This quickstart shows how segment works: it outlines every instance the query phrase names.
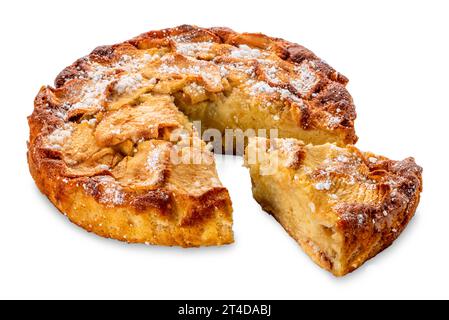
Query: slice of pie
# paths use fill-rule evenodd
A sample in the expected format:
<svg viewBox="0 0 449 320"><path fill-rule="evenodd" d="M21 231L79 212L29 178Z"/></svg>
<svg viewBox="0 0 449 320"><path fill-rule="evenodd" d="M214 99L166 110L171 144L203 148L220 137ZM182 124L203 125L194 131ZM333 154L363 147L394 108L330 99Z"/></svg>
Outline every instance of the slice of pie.
<svg viewBox="0 0 449 320"><path fill-rule="evenodd" d="M277 128L281 137L293 137L315 143L333 142L343 145L357 141L354 129L355 112L351 97L345 88L347 79L302 46L260 34L241 34L225 28L206 29L190 26L181 27L149 32L121 44L100 47L65 69L57 76L54 87L43 87L36 98L33 114L29 117L30 133L28 159L31 173L41 191L73 222L99 235L124 241L164 245L194 246L227 244L233 242L231 201L228 193L218 179L212 154L200 138L199 133L208 142L215 142L216 135L202 135L210 128L220 137L226 135L226 129L239 129L241 133ZM225 140L213 146L215 152L224 145L226 150L234 151L234 139L229 147ZM202 130L194 128L191 121L202 121Z"/></svg>
<svg viewBox="0 0 449 320"><path fill-rule="evenodd" d="M401 233L414 214L419 201L422 188L421 168L410 158L400 161L395 161L367 152L362 152L353 146L339 147L334 144L307 145L295 139L276 139L252 138L245 152L245 165L249 168L253 186L253 193L255 198L267 212L271 213L312 259L320 266L338 276L342 276L352 271L390 245Z"/></svg>

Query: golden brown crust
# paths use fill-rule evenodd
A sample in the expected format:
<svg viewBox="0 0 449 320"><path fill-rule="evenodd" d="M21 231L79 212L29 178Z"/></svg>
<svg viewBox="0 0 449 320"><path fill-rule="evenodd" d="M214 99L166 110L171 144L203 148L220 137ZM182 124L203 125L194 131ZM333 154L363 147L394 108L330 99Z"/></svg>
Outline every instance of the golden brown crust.
<svg viewBox="0 0 449 320"><path fill-rule="evenodd" d="M342 149L330 144L319 146L306 145L294 139L278 139L270 142L260 138L251 140L245 155L246 164L250 169L253 185L253 190L256 200L281 223L290 235L297 240L306 252L317 264L338 276L344 275L354 270L392 244L405 228L415 212L419 202L422 189L422 168L417 165L412 157L401 161L395 161L370 153L360 151L352 145ZM269 192L266 188L288 189L292 195L285 196L285 192ZM317 224L319 231L326 230L322 233L312 232L306 233ZM266 165L277 165L274 170L268 171ZM297 219L302 219L300 225L293 223L296 214ZM300 205L286 205L290 202L300 201ZM258 154L257 159L251 158L251 154ZM300 231L296 228L306 228L310 229ZM297 218L303 214L308 218Z"/></svg>
<svg viewBox="0 0 449 320"><path fill-rule="evenodd" d="M201 168L203 175L197 179L200 187L188 189L182 176L197 173L192 168L159 163L151 173L141 170L139 160L144 152L164 153L180 147L178 143L167 142L167 135L179 128L189 131L190 139L196 139L188 122L176 109L170 96L179 84L200 83L205 88L208 97L230 90L230 82L240 80L224 78L217 82L213 74L234 63L255 69L243 90L255 90L270 101L276 96L282 101L281 112L285 109L298 130L327 132L323 139L330 137L339 144L354 143L357 139L354 131L355 109L351 98L344 86L348 80L302 46L260 34L238 33L226 28L213 28L207 29L191 26L180 27L149 32L120 44L100 47L63 70L55 79L55 87L42 87L35 100L35 109L29 118L30 134L28 157L30 170L40 189L63 212L74 222L98 234L132 242L142 242L188 246L209 245L233 242L232 230L231 203L227 190L214 180L216 175L213 163ZM136 232L142 228L114 228L114 224L125 211L127 216L147 217L148 223L152 222L154 231L156 221L168 218L173 229L165 229L163 239L156 239L152 234ZM201 42L216 45L213 58L210 52L194 52L196 61L190 60L189 43L201 46ZM205 95L191 92L184 86L181 98L187 101L201 102ZM280 80L269 77L264 63L271 63L281 74ZM166 54L171 55L174 61L167 65L153 61ZM254 54L254 50L267 59L262 61L244 56ZM183 65L195 69L181 76L178 68ZM145 96L149 91L159 95L156 102ZM208 158L204 144L196 151ZM187 52L179 53L178 44L187 45ZM298 76L296 82L285 81L289 75ZM164 73L171 74L174 67L176 75L166 78ZM150 114L141 127L139 120ZM203 66L215 58L213 65ZM152 78L146 74L156 74L158 78ZM94 218L88 212L98 212ZM139 73L144 67L150 70ZM145 126L156 122L157 126ZM236 57L231 57L236 50Z"/></svg>
<svg viewBox="0 0 449 320"><path fill-rule="evenodd" d="M371 154L363 154L363 158L370 171L369 177L377 181L377 188L383 197L381 202L376 204L370 203L346 203L338 206L336 210L339 217L337 228L344 234L346 255L353 257L348 263L347 269L343 270L342 275L353 271L367 260L373 257L391 245L403 231L415 213L419 202L422 189L422 168L417 165L412 157L401 161L394 161L383 158L379 159ZM368 160L371 156L379 160L373 164Z"/></svg>

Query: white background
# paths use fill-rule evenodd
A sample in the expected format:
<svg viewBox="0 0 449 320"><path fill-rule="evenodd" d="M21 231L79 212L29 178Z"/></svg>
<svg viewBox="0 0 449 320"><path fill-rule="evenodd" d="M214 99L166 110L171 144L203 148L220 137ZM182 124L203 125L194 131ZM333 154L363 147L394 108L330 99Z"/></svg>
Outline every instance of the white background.
<svg viewBox="0 0 449 320"><path fill-rule="evenodd" d="M449 182L448 172L449 82L448 1L334 1L175 1L81 1L16 1L0 1L1 142L0 271L0 298L97 298L222 299L377 298L449 298L448 251L449 210L447 205ZM100 44L117 43L149 30L176 26L185 23L207 26L227 26L239 31L263 32L305 45L350 79L349 89L356 103L358 114L356 129L360 139L357 147L398 159L413 155L424 170L424 193L415 218L393 246L348 276L338 279L317 267L271 217L263 213L251 195L249 177L238 158L219 162L220 176L230 191L234 204L236 244L223 248L185 249L129 245L91 235L68 222L38 191L28 172L25 153L28 130L26 118L32 111L34 97L41 85L50 84L59 71Z"/></svg>

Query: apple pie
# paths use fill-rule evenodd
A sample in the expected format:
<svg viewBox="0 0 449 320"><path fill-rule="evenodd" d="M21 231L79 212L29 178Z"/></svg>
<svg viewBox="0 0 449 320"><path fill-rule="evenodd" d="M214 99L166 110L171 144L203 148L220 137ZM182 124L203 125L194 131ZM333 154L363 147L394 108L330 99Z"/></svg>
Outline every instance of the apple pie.
<svg viewBox="0 0 449 320"><path fill-rule="evenodd" d="M422 188L422 169L416 165L413 158L408 158L402 161L393 161L381 156L366 152L362 152L352 145L341 147L334 144L313 145L304 143L295 139L279 139L251 138L245 153L245 164L250 170L254 196L264 209L271 214L300 245L307 254L320 266L338 276L342 276L356 269L366 261L391 245L404 229L414 214L419 201Z"/></svg>
<svg viewBox="0 0 449 320"><path fill-rule="evenodd" d="M351 96L344 87L348 80L307 49L299 45L260 34L238 33L226 28L207 29L191 26L149 32L120 44L100 47L63 70L56 78L54 86L42 87L35 100L34 111L29 118L30 134L28 149L28 160L31 173L39 188L61 212L76 224L98 235L129 242L190 247L233 243L232 220L232 206L227 189L221 183L216 172L213 155L209 147L200 137L205 129L214 128L224 135L226 129L253 130L277 128L281 137L291 137L315 144L330 142L343 146L357 141L354 129L355 111ZM192 125L195 120L201 120L202 130Z"/></svg>

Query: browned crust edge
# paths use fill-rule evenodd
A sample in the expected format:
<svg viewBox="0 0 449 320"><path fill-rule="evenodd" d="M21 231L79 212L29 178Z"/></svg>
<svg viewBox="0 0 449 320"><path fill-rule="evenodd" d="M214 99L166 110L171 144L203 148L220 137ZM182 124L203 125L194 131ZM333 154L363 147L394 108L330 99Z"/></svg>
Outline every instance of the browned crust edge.
<svg viewBox="0 0 449 320"><path fill-rule="evenodd" d="M369 164L371 172L375 173L382 170L388 172L390 178L396 185L393 191L388 184L381 184L379 188L386 188L390 190L380 205L353 205L349 204L339 208L338 212L341 218L337 226L338 230L345 235L345 245L346 255L350 257L346 264L346 268L335 275L342 276L355 270L368 260L372 258L390 246L400 235L413 217L420 201L420 196L423 189L422 182L422 168L416 164L414 159L410 157L401 161L383 160L376 164ZM358 222L362 216L364 223Z"/></svg>

